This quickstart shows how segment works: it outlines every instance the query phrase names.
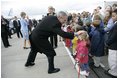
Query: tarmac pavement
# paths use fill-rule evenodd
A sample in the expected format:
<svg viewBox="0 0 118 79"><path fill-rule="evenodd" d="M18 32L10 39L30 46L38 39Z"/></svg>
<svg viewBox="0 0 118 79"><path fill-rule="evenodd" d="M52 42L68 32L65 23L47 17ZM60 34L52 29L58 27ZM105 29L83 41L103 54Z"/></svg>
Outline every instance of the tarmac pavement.
<svg viewBox="0 0 118 79"><path fill-rule="evenodd" d="M48 68L48 62L46 56L43 54L38 53L35 61L35 65L31 67L26 67L24 66L27 59L28 55L30 51L30 49L23 49L23 38L17 38L16 34L14 34L13 36L12 34L12 39L9 39L9 42L12 46L8 48L4 48L2 41L1 39L1 77L4 78L78 78L78 67L74 68L74 61L72 57L69 52L68 48L65 47L63 42L58 42L58 46L55 50L57 54L54 59L55 59L55 67L62 69L60 71L60 72L52 74L48 74L47 72ZM105 70L108 69L108 61L107 56L103 56L102 58L101 56L101 64ZM91 74L89 78L97 78L91 70L90 74ZM80 78L85 78L85 76L80 75ZM28 44L27 47L29 47Z"/></svg>
<svg viewBox="0 0 118 79"><path fill-rule="evenodd" d="M57 54L57 56L55 56L55 67L62 69L60 71L60 72L52 74L48 74L47 72L48 68L48 62L46 56L43 54L38 53L35 61L35 65L31 67L25 67L24 65L27 59L30 49L23 49L23 38L17 38L16 34L14 35L12 35L12 39L9 39L9 42L12 46L8 48L4 48L3 44L2 43L2 39L1 42L1 77L4 78L77 78L78 76L77 70L75 69L70 57L69 56L62 42L58 42L58 48L55 49Z"/></svg>

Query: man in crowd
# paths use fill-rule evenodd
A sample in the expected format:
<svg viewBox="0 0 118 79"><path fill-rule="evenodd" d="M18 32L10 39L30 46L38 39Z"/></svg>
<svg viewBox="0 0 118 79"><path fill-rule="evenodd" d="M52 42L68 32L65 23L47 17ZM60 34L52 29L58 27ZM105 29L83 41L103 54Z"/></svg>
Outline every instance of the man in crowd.
<svg viewBox="0 0 118 79"><path fill-rule="evenodd" d="M42 53L46 55L48 60L48 67L49 65L48 72L49 74L59 72L60 70L59 68L55 68L54 65L54 56L56 56L56 53L54 49L51 45L49 41L48 42L48 37L49 37L54 34L56 33L57 34L63 37L73 39L74 35L74 33L72 33L64 32L61 28L62 24L64 24L67 20L67 14L65 12L61 11L56 15L58 16L48 16L44 18L32 32L30 36L31 46L31 50L28 57L27 61L25 65L26 67L35 65L35 63L34 63L37 53L38 52Z"/></svg>

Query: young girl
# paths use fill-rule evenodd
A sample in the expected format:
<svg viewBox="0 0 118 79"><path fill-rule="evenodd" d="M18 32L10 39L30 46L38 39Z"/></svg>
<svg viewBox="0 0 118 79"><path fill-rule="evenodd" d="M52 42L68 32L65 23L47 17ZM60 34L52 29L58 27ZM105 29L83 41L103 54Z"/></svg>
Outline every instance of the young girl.
<svg viewBox="0 0 118 79"><path fill-rule="evenodd" d="M77 44L78 39L76 35L72 41L72 45L73 55L75 58ZM77 31L83 30L83 27L79 25L75 25L77 26L73 26L72 30L73 28L74 32L79 32Z"/></svg>
<svg viewBox="0 0 118 79"><path fill-rule="evenodd" d="M80 67L82 71L79 73L82 75L88 76L89 75L89 71L88 60L88 51L89 41L89 37L86 31L85 31L79 35L78 36L77 46L76 51L77 52L76 55L75 59L78 63L79 62Z"/></svg>

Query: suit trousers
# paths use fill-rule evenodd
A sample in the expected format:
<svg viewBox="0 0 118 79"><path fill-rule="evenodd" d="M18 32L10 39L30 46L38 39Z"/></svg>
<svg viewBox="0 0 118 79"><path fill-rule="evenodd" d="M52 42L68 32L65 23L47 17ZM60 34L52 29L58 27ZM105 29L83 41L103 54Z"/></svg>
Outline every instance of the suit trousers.
<svg viewBox="0 0 118 79"><path fill-rule="evenodd" d="M23 36L21 32L19 27L16 29L17 37L20 38L20 34L22 38Z"/></svg>
<svg viewBox="0 0 118 79"><path fill-rule="evenodd" d="M53 34L55 35L50 36L50 40L52 47L57 47L57 42L58 42L57 38L57 34Z"/></svg>
<svg viewBox="0 0 118 79"><path fill-rule="evenodd" d="M4 45L4 47L8 47L9 45L8 37L7 33L1 33L2 40Z"/></svg>
<svg viewBox="0 0 118 79"><path fill-rule="evenodd" d="M29 52L28 58L26 63L28 64L35 61L36 55L37 55L37 51L35 51L31 49L30 54Z"/></svg>
<svg viewBox="0 0 118 79"><path fill-rule="evenodd" d="M48 61L48 71L53 71L54 69L54 56L47 56L46 54Z"/></svg>
<svg viewBox="0 0 118 79"><path fill-rule="evenodd" d="M37 55L37 51L31 50L30 52L26 63L28 64L35 61L36 55ZM50 71L54 70L54 56L50 56L46 55L48 60L48 71Z"/></svg>

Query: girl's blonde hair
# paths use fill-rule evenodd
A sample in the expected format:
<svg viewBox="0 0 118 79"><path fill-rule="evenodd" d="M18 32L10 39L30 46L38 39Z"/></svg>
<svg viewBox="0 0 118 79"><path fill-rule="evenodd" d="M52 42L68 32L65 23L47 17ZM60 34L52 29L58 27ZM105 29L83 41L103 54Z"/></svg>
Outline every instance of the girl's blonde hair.
<svg viewBox="0 0 118 79"><path fill-rule="evenodd" d="M86 31L84 32L80 34L79 34L78 38L81 40L88 40L89 36L87 32Z"/></svg>

